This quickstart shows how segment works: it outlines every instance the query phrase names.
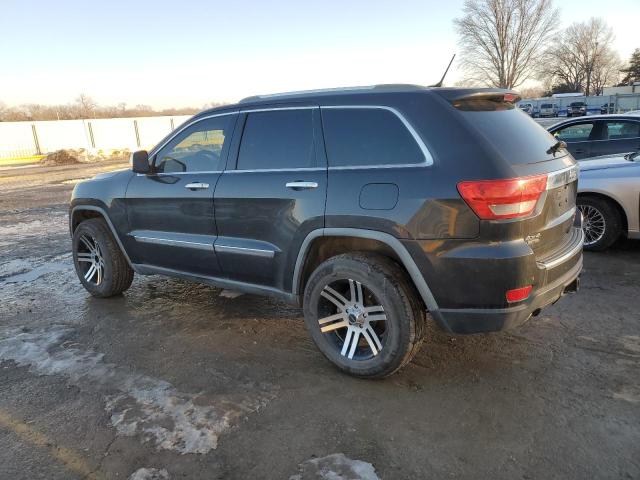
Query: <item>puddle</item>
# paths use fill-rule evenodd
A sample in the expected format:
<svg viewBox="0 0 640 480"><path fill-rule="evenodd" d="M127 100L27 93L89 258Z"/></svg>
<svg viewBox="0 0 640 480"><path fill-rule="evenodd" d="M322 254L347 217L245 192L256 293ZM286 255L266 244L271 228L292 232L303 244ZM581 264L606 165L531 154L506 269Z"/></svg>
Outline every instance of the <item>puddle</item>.
<svg viewBox="0 0 640 480"><path fill-rule="evenodd" d="M50 273L55 273L63 271L72 270L73 266L72 258L70 254L65 254L53 258L49 261L34 268L32 262L20 259L8 262L0 266L0 284L28 282L34 281L43 276Z"/></svg>
<svg viewBox="0 0 640 480"><path fill-rule="evenodd" d="M219 436L230 428L234 421L265 406L274 395L266 393L251 397L244 395L191 394L178 391L169 382L132 372L127 368L103 361L103 354L90 351L83 351L75 347L63 348L64 338L74 331L68 326L55 325L50 327L31 332L24 332L19 329L9 329L0 336L0 360L11 360L22 366L29 366L31 372L43 375L63 375L72 384L92 390L99 389L118 393L105 397L105 407L118 434L126 436L140 435L144 441L154 444L156 448L176 451L183 454L192 453L206 453L217 447Z"/></svg>
<svg viewBox="0 0 640 480"><path fill-rule="evenodd" d="M319 458L310 459L300 465L300 473L290 477L288 480L380 480L372 464L359 460L354 460L347 457L343 453L338 453Z"/></svg>
<svg viewBox="0 0 640 480"><path fill-rule="evenodd" d="M141 468L129 476L128 480L169 480L169 475L167 470L163 469L159 470L154 468Z"/></svg>

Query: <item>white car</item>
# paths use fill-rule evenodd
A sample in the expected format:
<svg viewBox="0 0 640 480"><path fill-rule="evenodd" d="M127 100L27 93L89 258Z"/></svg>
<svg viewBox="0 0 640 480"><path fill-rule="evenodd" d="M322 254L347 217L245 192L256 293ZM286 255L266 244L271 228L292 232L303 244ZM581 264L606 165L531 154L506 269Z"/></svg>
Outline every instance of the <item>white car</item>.
<svg viewBox="0 0 640 480"><path fill-rule="evenodd" d="M640 239L640 151L634 153L610 155L579 160L580 170L577 204L583 216L584 248L588 250L603 250L609 247L624 233L630 238Z"/></svg>

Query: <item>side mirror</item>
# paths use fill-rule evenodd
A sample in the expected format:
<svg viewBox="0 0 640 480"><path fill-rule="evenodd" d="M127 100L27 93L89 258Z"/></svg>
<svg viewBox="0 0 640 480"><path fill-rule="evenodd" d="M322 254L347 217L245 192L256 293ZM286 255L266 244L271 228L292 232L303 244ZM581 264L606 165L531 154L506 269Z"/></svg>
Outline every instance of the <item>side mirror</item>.
<svg viewBox="0 0 640 480"><path fill-rule="evenodd" d="M144 174L149 173L151 169L149 163L149 156L147 150L140 150L132 153L130 159L130 163L132 171L136 173Z"/></svg>

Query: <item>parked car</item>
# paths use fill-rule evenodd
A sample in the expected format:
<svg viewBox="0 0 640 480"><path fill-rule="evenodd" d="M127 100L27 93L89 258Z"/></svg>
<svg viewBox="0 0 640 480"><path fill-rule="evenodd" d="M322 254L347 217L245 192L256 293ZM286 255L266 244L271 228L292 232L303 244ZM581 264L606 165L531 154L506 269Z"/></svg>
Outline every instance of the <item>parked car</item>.
<svg viewBox="0 0 640 480"><path fill-rule="evenodd" d="M558 117L558 112L559 110L557 105L556 104L548 103L544 103L540 105L539 116L544 118L545 117Z"/></svg>
<svg viewBox="0 0 640 480"><path fill-rule="evenodd" d="M567 108L567 116L570 117L583 116L587 114L587 107L585 102L578 101L576 102L572 102Z"/></svg>
<svg viewBox="0 0 640 480"><path fill-rule="evenodd" d="M640 116L624 114L625 115L596 115L583 119L566 120L547 128L556 138L567 143L567 147L573 156L578 159L611 154L621 154L636 151L640 148Z"/></svg>
<svg viewBox="0 0 640 480"><path fill-rule="evenodd" d="M583 215L583 228L585 236L585 249L592 250L603 250L609 247L622 235L640 239L640 203L640 152L591 158L580 161L581 176L579 185L577 205Z"/></svg>
<svg viewBox="0 0 640 480"><path fill-rule="evenodd" d="M613 114L615 111L615 103L611 102L612 103L606 103L601 106L600 113L603 114Z"/></svg>
<svg viewBox="0 0 640 480"><path fill-rule="evenodd" d="M529 103L522 103L518 105L518 108L529 115L529 116L533 116L534 112L534 108L533 104Z"/></svg>
<svg viewBox="0 0 640 480"><path fill-rule="evenodd" d="M577 164L557 140L515 108L516 94L506 90L430 88L411 86L380 86L363 88L258 96L196 115L149 152L134 152L130 170L100 175L75 186L70 206L73 260L80 282L95 297L110 297L128 289L135 273L168 275L256 294L270 295L303 307L306 326L320 351L340 369L359 377L382 377L397 371L416 354L425 333L426 311L444 330L461 334L494 331L518 326L566 293L575 291L582 266L583 235L576 214Z"/></svg>

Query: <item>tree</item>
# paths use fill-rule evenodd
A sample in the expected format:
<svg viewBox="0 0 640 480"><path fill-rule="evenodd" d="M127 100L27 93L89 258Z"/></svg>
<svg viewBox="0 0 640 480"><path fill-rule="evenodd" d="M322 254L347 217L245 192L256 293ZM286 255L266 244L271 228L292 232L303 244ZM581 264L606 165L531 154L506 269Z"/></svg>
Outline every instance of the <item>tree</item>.
<svg viewBox="0 0 640 480"><path fill-rule="evenodd" d="M546 50L542 67L538 77L548 85L566 85L574 92L582 92L586 95L600 94L605 85L617 82L618 71L620 67L620 60L618 54L613 50L612 45L614 37L612 30L602 19L593 18L586 22L573 24L568 27L554 44Z"/></svg>
<svg viewBox="0 0 640 480"><path fill-rule="evenodd" d="M82 92L76 99L76 104L78 108L78 112L81 118L89 118L90 116L94 116L93 114L98 104L89 96Z"/></svg>
<svg viewBox="0 0 640 480"><path fill-rule="evenodd" d="M459 36L459 43L462 49L461 64L468 80L473 83L479 83L501 88L513 88L519 86L526 80L533 77L539 65L546 45L554 31L559 11L553 7L552 0L465 0L462 17L454 20L454 25Z"/></svg>
<svg viewBox="0 0 640 480"><path fill-rule="evenodd" d="M636 81L640 81L640 48L636 48L632 54L631 58L627 67L620 71L625 75L619 85L622 86L631 84Z"/></svg>

